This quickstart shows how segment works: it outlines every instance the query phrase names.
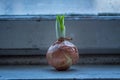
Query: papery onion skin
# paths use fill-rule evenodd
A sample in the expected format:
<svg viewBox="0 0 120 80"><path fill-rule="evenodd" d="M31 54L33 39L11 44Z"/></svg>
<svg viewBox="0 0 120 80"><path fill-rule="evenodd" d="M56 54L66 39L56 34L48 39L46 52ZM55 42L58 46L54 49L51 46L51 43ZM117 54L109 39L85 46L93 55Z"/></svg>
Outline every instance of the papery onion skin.
<svg viewBox="0 0 120 80"><path fill-rule="evenodd" d="M67 40L58 40L52 45L51 45L47 52L46 56L48 63L49 64L54 67L57 69L55 70L62 71L67 70L71 65L77 63L79 58L78 50L77 47Z"/></svg>

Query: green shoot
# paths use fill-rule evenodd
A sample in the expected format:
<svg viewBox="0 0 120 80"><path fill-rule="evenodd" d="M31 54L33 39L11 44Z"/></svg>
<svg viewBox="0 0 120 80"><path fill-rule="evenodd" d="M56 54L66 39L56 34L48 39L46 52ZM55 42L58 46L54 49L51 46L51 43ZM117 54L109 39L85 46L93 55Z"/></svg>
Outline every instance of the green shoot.
<svg viewBox="0 0 120 80"><path fill-rule="evenodd" d="M62 16L58 15L57 17L56 15L56 35L57 39L61 38L61 37L65 38L65 31L66 33L65 29L64 20L64 16Z"/></svg>

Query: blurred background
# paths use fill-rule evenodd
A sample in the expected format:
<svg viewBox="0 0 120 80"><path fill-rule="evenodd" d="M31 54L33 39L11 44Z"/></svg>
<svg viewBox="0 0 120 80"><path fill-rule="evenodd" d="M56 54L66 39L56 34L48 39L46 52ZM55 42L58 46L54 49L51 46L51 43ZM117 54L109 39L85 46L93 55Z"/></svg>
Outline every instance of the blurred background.
<svg viewBox="0 0 120 80"><path fill-rule="evenodd" d="M40 53L45 53L49 46L56 40L55 33L55 15L58 14L64 14L65 16L65 25L67 29L67 36L69 36L73 38L72 42L79 48L81 54L82 53L120 53L120 0L0 0L0 48L1 54L10 53L8 50L6 53L6 49L27 49L25 48L36 49L44 50L46 51ZM68 14L71 18L69 21L68 16ZM17 54L16 51L15 54Z"/></svg>
<svg viewBox="0 0 120 80"><path fill-rule="evenodd" d="M0 0L0 15L43 15L47 14L45 15L54 14L90 14L107 13L120 13L120 0L73 0L75 1L71 0Z"/></svg>

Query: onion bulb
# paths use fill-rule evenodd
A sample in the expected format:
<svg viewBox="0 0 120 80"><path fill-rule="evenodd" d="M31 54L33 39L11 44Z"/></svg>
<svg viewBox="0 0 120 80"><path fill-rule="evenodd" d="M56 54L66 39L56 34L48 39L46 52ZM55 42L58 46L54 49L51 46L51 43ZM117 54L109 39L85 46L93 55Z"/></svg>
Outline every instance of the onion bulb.
<svg viewBox="0 0 120 80"><path fill-rule="evenodd" d="M71 38L66 38L65 35L65 31L64 20L64 16L57 16L56 21L56 33L57 41L52 44L49 48L46 55L47 60L49 65L53 66L56 70L61 71L66 70L73 64L77 63L79 58L78 50L76 46L70 42Z"/></svg>

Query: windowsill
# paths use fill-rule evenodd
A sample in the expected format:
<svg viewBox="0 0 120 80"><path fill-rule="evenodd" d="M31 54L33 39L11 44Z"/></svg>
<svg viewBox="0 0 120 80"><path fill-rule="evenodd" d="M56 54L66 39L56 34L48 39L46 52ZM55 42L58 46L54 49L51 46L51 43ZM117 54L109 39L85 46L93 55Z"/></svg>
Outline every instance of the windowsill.
<svg viewBox="0 0 120 80"><path fill-rule="evenodd" d="M108 14L110 13L106 14L108 13L105 13L101 14L96 14L98 15L94 14L71 14L67 15L69 14L65 15L66 19L64 20L120 20L120 14ZM56 15L0 15L0 21L12 21L16 20L15 21L27 20L30 21L28 20L33 21L38 21L38 22L42 20L55 20L56 19Z"/></svg>
<svg viewBox="0 0 120 80"><path fill-rule="evenodd" d="M10 66L6 65L8 66L0 66L0 79L3 80L3 79L6 80L14 80L12 79L17 80L15 79L23 80L28 79L26 80L32 79L36 80L41 79L73 79L86 80L90 80L88 79L92 80L94 79L97 80L107 80L105 79L109 80L114 79L112 80L118 79L116 80L120 79L120 65L79 65L73 66L67 71L57 71L51 67L46 65L40 66L42 65L18 65L14 66L8 65Z"/></svg>

